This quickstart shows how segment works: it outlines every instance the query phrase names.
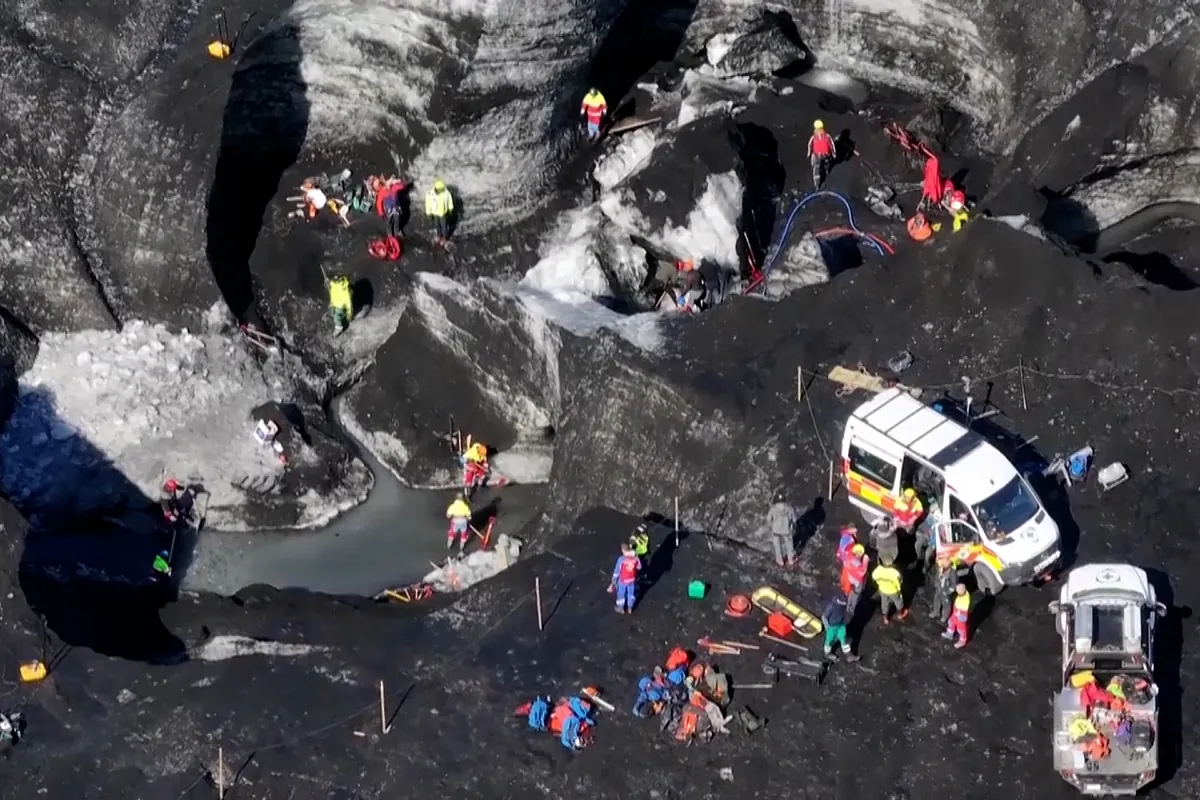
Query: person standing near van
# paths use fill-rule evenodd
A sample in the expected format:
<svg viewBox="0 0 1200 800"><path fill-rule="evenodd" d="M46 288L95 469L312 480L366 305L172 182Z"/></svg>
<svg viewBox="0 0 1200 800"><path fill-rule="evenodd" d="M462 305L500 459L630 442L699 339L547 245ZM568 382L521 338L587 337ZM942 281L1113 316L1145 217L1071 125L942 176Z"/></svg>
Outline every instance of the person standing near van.
<svg viewBox="0 0 1200 800"><path fill-rule="evenodd" d="M890 624L892 611L896 611L896 619L901 620L907 617L909 612L904 606L902 591L902 575L899 570L895 568L893 559L881 559L882 563L873 570L871 575L879 595L884 625Z"/></svg>
<svg viewBox="0 0 1200 800"><path fill-rule="evenodd" d="M952 603L952 598L955 594L958 581L958 574L952 562L949 553L937 556L937 572L933 588L933 604L928 616L940 622L946 622L951 611Z"/></svg>
<svg viewBox="0 0 1200 800"><path fill-rule="evenodd" d="M870 562L863 545L854 543L848 552L843 562L842 578L841 583L847 599L847 616L852 619L858 603L864 591Z"/></svg>
<svg viewBox="0 0 1200 800"><path fill-rule="evenodd" d="M774 502L770 507L767 514L767 525L772 538L773 549L776 563L780 566L791 566L795 564L794 537L798 517L795 507L786 501L783 491L778 491L775 496Z"/></svg>
<svg viewBox="0 0 1200 800"><path fill-rule="evenodd" d="M898 527L913 533L924 512L924 507L914 488L909 487L904 489L900 498L894 503L894 517Z"/></svg>

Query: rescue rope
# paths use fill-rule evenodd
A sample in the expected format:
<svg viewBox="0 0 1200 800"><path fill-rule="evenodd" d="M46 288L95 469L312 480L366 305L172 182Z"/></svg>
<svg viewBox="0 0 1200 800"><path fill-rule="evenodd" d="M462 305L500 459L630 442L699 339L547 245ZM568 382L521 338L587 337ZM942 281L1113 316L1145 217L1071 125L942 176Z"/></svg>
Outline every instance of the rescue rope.
<svg viewBox="0 0 1200 800"><path fill-rule="evenodd" d="M777 244L758 275L744 290L744 294L753 293L765 282L790 235L795 218L801 209L809 202L820 197L828 197L836 199L844 206L850 231L863 242L876 250L882 258L895 253L892 248L876 236L860 229L856 223L852 206L846 197L836 192L822 190L808 193L793 206L783 227Z"/></svg>

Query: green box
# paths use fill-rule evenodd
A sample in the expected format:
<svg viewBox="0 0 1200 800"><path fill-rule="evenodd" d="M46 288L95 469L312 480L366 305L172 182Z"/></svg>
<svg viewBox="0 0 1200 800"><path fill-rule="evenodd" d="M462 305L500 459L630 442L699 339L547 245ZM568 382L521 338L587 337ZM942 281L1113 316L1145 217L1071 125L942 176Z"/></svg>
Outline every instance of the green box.
<svg viewBox="0 0 1200 800"><path fill-rule="evenodd" d="M688 585L687 590L689 598L696 599L703 599L706 595L708 588L705 582L698 580L691 580Z"/></svg>

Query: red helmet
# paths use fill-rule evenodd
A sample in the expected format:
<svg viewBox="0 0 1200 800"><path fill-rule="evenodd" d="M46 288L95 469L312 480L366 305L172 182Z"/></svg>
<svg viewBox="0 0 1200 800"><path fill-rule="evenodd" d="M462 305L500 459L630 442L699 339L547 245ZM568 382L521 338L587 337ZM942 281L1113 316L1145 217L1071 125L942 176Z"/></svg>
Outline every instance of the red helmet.
<svg viewBox="0 0 1200 800"><path fill-rule="evenodd" d="M183 488L175 478L168 478L164 485L164 490L170 492L174 492Z"/></svg>

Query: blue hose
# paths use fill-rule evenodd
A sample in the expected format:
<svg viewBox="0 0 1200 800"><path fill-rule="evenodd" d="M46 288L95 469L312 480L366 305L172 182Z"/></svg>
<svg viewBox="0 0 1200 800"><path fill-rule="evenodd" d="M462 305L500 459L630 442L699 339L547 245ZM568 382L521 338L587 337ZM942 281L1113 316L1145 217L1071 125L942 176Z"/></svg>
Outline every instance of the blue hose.
<svg viewBox="0 0 1200 800"><path fill-rule="evenodd" d="M831 197L840 201L845 208L849 226L857 235L860 240L874 248L882 258L886 255L882 247L858 227L855 220L852 207L847 198L836 192L822 190L810 192L799 200L793 207L781 231L779 241L770 257L762 270L763 279L755 291L765 286L766 279L769 275L790 234L794 220L798 212L810 201L819 197Z"/></svg>

